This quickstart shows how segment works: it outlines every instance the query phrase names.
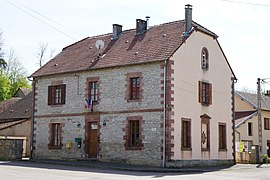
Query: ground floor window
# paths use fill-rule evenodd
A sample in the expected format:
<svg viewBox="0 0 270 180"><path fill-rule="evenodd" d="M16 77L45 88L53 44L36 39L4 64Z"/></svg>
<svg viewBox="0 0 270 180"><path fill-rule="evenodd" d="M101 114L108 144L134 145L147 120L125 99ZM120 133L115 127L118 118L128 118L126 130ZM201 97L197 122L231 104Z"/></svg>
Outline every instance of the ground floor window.
<svg viewBox="0 0 270 180"><path fill-rule="evenodd" d="M49 149L61 149L63 145L62 142L62 127L61 123L52 123L49 125L50 131L50 142L48 146L49 146Z"/></svg>
<svg viewBox="0 0 270 180"><path fill-rule="evenodd" d="M226 124L224 123L219 123L219 129L218 127L219 131L219 150L227 150L226 134Z"/></svg>

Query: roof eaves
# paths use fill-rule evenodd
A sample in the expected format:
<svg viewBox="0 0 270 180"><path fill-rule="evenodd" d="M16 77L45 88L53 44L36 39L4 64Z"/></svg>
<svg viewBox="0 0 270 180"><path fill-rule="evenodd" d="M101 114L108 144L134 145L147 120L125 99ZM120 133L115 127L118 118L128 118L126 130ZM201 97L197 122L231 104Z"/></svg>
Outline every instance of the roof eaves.
<svg viewBox="0 0 270 180"><path fill-rule="evenodd" d="M128 66L137 65L143 64L152 63L163 61L169 58L165 58L163 59L159 59L151 61L146 62L142 62L129 64L125 64L117 65L106 67L93 68L89 68L78 70L70 71L66 72L52 73L44 74L42 75L32 76L33 78L42 77L50 76L59 75L67 74L72 73L84 72L86 71L93 70L108 69L118 67ZM171 57L170 55L169 57Z"/></svg>
<svg viewBox="0 0 270 180"><path fill-rule="evenodd" d="M235 128L239 128L241 124L242 125L243 124L250 119L255 115L257 114L257 111L255 111L255 112L245 118L239 123L236 125L235 124Z"/></svg>

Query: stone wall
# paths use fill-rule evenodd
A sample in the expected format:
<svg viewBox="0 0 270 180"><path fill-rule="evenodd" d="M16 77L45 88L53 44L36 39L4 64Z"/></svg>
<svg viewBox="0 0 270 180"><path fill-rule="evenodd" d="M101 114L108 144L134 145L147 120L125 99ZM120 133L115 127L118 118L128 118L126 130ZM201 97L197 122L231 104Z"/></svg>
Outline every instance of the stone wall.
<svg viewBox="0 0 270 180"><path fill-rule="evenodd" d="M0 160L8 160L21 159L22 157L23 145L22 140L18 140L4 139L0 139Z"/></svg>
<svg viewBox="0 0 270 180"><path fill-rule="evenodd" d="M160 165L162 153L162 133L163 111L161 101L163 101L161 83L163 70L159 63L146 64L98 70L93 71L54 76L43 77L36 80L36 85L34 131L34 158L73 159L82 159L87 157L85 147L86 116L92 116L90 110L84 109L85 99L87 92L87 79L98 77L100 82L99 88L100 96L97 104L94 105L94 113L98 112L100 114L99 125L99 137L100 139L98 151L98 158L102 161L119 161L128 163L139 164ZM144 146L141 150L126 150L124 136L128 116L142 116L142 142ZM142 76L142 100L134 102L128 102L126 98L127 80L127 74L140 72ZM57 106L48 106L47 103L48 86L57 81L62 81L66 86L66 101L65 105ZM63 139L62 140L63 145L62 149L48 149L49 139L49 124L53 122L63 123L62 132ZM75 138L82 138L83 143L81 148L76 148ZM67 142L72 142L72 146L69 150L66 146Z"/></svg>

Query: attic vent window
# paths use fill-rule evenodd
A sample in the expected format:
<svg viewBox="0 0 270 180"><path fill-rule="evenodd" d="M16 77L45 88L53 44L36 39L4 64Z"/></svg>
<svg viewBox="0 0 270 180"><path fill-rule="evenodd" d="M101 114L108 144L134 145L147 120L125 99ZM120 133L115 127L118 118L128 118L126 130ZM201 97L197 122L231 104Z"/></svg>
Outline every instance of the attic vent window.
<svg viewBox="0 0 270 180"><path fill-rule="evenodd" d="M163 34L163 37L166 37L166 34Z"/></svg>
<svg viewBox="0 0 270 180"><path fill-rule="evenodd" d="M138 52L135 52L135 55L138 55Z"/></svg>
<svg viewBox="0 0 270 180"><path fill-rule="evenodd" d="M92 46L88 48L90 49L94 48L92 47Z"/></svg>
<svg viewBox="0 0 270 180"><path fill-rule="evenodd" d="M54 66L58 66L57 62Z"/></svg>
<svg viewBox="0 0 270 180"><path fill-rule="evenodd" d="M201 55L201 68L204 70L208 70L209 68L209 54L207 48L204 47L202 50Z"/></svg>
<svg viewBox="0 0 270 180"><path fill-rule="evenodd" d="M126 43L130 42L128 41L127 39Z"/></svg>

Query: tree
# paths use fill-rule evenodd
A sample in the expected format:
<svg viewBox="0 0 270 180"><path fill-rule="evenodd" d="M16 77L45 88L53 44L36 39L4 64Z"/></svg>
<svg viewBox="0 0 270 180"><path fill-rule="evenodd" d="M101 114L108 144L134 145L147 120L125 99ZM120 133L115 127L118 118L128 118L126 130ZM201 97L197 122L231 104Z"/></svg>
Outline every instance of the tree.
<svg viewBox="0 0 270 180"><path fill-rule="evenodd" d="M39 43L38 52L37 50L36 56L38 60L38 64L41 68L45 63L46 59L48 59L46 55L48 50L48 43L46 43L42 42L44 43ZM49 58L52 58L53 57L55 53L55 49L53 47L50 52L50 54Z"/></svg>
<svg viewBox="0 0 270 180"><path fill-rule="evenodd" d="M2 49L3 45L2 32L0 32L0 74L2 77L3 70L6 68L7 64L5 60L4 59L4 53Z"/></svg>
<svg viewBox="0 0 270 180"><path fill-rule="evenodd" d="M9 95L10 97L15 94L15 93L20 87L25 88L31 88L31 87L27 78L27 72L25 68L23 66L20 61L20 58L16 55L14 50L12 49L11 48L8 56L7 65L7 66L4 72L5 72L6 77L9 79L10 87Z"/></svg>

